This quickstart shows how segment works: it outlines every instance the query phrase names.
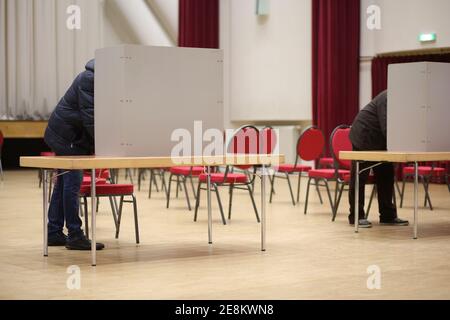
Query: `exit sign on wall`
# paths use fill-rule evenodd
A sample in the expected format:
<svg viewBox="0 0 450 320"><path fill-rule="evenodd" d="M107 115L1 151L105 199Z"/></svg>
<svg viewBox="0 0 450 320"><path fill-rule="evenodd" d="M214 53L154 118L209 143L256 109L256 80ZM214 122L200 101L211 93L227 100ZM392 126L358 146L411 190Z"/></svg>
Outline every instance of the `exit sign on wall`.
<svg viewBox="0 0 450 320"><path fill-rule="evenodd" d="M419 35L419 41L422 42L435 42L437 38L437 37L436 33L423 33Z"/></svg>

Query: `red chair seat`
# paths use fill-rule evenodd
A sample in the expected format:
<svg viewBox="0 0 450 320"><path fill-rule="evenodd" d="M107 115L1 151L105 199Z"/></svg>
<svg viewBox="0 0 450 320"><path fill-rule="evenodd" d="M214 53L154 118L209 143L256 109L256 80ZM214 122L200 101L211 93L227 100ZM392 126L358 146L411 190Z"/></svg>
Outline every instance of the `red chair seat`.
<svg viewBox="0 0 450 320"><path fill-rule="evenodd" d="M45 157L52 157L57 155L53 152L42 152L41 151L40 156Z"/></svg>
<svg viewBox="0 0 450 320"><path fill-rule="evenodd" d="M91 177L85 176L83 178L82 184L85 185L90 185L91 183ZM106 184L106 179L100 178L96 178L96 185L101 185Z"/></svg>
<svg viewBox="0 0 450 320"><path fill-rule="evenodd" d="M97 185L96 188L96 195L99 196L111 196L130 195L134 193L134 186L131 184L106 184L102 185ZM91 192L91 186L89 185L82 185L80 190L80 194L83 196L90 196Z"/></svg>
<svg viewBox="0 0 450 320"><path fill-rule="evenodd" d="M189 176L192 172L192 176L198 176L203 173L204 173L204 167L192 167L192 171L191 172L191 167L173 167L171 168L170 169L170 173L175 174L173 175L178 175Z"/></svg>
<svg viewBox="0 0 450 320"><path fill-rule="evenodd" d="M308 173L310 178L329 179L334 179L335 177L335 169L318 169L314 170L310 170ZM338 170L338 172L340 179L343 179L345 175L349 175L351 171L347 170Z"/></svg>
<svg viewBox="0 0 450 320"><path fill-rule="evenodd" d="M232 173L227 173L227 177L225 182L224 179L225 174L223 173L213 173L215 174L211 174L211 182L214 183L222 183L222 182L231 184L232 183L247 183L248 181L248 177L244 174L239 174L241 173L236 174ZM202 183L206 183L207 181L207 175L202 173L199 177L199 181Z"/></svg>
<svg viewBox="0 0 450 320"><path fill-rule="evenodd" d="M96 176L97 178L106 179L110 179L110 174L109 170L105 169L100 169L102 170L96 169ZM83 173L84 177L91 177L91 171L87 170L86 169Z"/></svg>
<svg viewBox="0 0 450 320"><path fill-rule="evenodd" d="M319 165L323 167L330 167L334 166L334 159L332 158L323 158L319 159Z"/></svg>
<svg viewBox="0 0 450 320"><path fill-rule="evenodd" d="M436 167L434 168L426 166L419 166L418 171L419 171L419 175L424 175L424 176L433 174L433 176L443 176L447 173L445 168ZM403 174L406 175L414 175L415 171L415 167L405 167L403 170Z"/></svg>
<svg viewBox="0 0 450 320"><path fill-rule="evenodd" d="M290 164L286 164L284 165L280 165L280 166L275 168L276 171L281 172L287 173L298 172L307 172L311 170L312 169L310 166L300 165L295 166L295 165Z"/></svg>

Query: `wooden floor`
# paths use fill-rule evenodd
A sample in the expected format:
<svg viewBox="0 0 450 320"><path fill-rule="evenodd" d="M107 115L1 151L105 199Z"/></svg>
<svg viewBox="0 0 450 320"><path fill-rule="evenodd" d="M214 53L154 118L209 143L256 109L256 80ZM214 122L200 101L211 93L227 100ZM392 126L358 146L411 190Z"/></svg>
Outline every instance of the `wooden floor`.
<svg viewBox="0 0 450 320"><path fill-rule="evenodd" d="M242 191L235 193L232 221L226 227L220 224L216 202L214 197L214 245L207 245L207 224L204 196L197 224L193 222L193 212L187 211L183 195L172 201L170 209L166 209L163 193L155 193L152 200L147 199L148 181L145 182L145 190L137 192L141 235L141 244L135 246L131 208L127 206L124 215L121 239L115 241L113 221L107 201L102 200L98 217L98 240L106 243L106 249L98 254L98 267L90 267L90 252L75 252L60 248L50 248L48 259L42 256L42 196L38 184L36 171L9 171L0 185L0 299L7 299L430 299L450 299L450 194L444 186L431 186L431 194L436 211L420 210L419 240L412 240L412 227L382 227L378 225L377 216L372 214L374 228L355 235L347 223L347 202L342 203L337 221L332 224L329 204L320 205L317 195L312 195L309 215L303 215L304 183L301 204L294 208L290 202L286 181L277 180L275 202L268 206L268 252L260 252L260 235L248 194ZM66 283L69 276L66 268L75 264L81 268L81 290L69 290ZM374 265L381 269L381 290L367 289L367 268ZM412 220L412 185L407 185L406 208L400 210L400 217ZM223 189L222 198L225 204L228 198L227 191Z"/></svg>

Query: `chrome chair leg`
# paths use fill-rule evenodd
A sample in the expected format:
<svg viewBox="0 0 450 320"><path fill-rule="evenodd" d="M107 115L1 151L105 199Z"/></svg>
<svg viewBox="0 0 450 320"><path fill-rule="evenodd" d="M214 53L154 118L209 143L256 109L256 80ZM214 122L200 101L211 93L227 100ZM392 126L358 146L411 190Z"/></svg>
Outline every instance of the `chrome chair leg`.
<svg viewBox="0 0 450 320"><path fill-rule="evenodd" d="M167 199L166 208L169 208L170 197L171 191L171 187L172 179L173 175L171 173L169 177L169 182L167 194ZM178 186L177 184L177 188L178 190Z"/></svg>
<svg viewBox="0 0 450 320"><path fill-rule="evenodd" d="M120 199L119 209L118 216L118 221L116 233L116 237L114 238L118 239L119 237L120 227L122 215L123 208L124 196L121 196Z"/></svg>
<svg viewBox="0 0 450 320"><path fill-rule="evenodd" d="M117 231L118 220L116 219L118 219L115 205L113 199L113 197L111 196L109 196L110 206L111 206L113 218L116 229Z"/></svg>
<svg viewBox="0 0 450 320"><path fill-rule="evenodd" d="M292 202L294 206L296 205L293 192L289 176L289 173L286 173L286 176L288 183L290 193Z"/></svg>
<svg viewBox="0 0 450 320"><path fill-rule="evenodd" d="M136 198L133 194L132 197L132 198L134 214L135 232L136 244L139 244L140 242L139 231L138 220L137 203Z"/></svg>
<svg viewBox="0 0 450 320"><path fill-rule="evenodd" d="M346 184L342 183L339 189L339 194L337 198L337 201L335 205L336 210L334 211L332 221L333 222L335 221L337 214L337 209L339 206L342 196L345 186L345 185Z"/></svg>
<svg viewBox="0 0 450 320"><path fill-rule="evenodd" d="M332 216L336 215L335 209L336 209L333 202L330 191L329 185L327 180L324 180L328 196L330 204L332 211Z"/></svg>
<svg viewBox="0 0 450 320"><path fill-rule="evenodd" d="M234 185L232 184L230 184L229 191L229 201L228 216L228 220L231 220L231 213L232 205L233 195Z"/></svg>
<svg viewBox="0 0 450 320"><path fill-rule="evenodd" d="M182 183L184 188L186 200L187 202L189 211L191 211L191 206L189 197L188 192L188 190L186 186L186 177L182 177Z"/></svg>
<svg viewBox="0 0 450 320"><path fill-rule="evenodd" d="M275 193L274 189L274 185L275 179L276 177L274 172L273 175L269 176L271 186L271 190L269 199L269 203L272 203L272 198ZM270 178L271 176L271 180Z"/></svg>
<svg viewBox="0 0 450 320"><path fill-rule="evenodd" d="M303 173L299 172L298 181L297 196L297 205L300 201L300 196L301 184L301 180L302 174Z"/></svg>
<svg viewBox="0 0 450 320"><path fill-rule="evenodd" d="M304 214L306 215L307 213L308 204L309 200L309 196L310 186L312 178L309 178L308 181L307 186L307 190L305 202ZM316 179L316 183L317 185L317 181Z"/></svg>
<svg viewBox="0 0 450 320"><path fill-rule="evenodd" d="M215 191L219 207L220 212L222 219L223 224L225 225L227 224L226 221L223 210L222 203L221 201L219 192L216 184L213 184L214 191Z"/></svg>
<svg viewBox="0 0 450 320"><path fill-rule="evenodd" d="M202 183L200 182L199 181L197 192L196 202L195 209L194 218L194 222L198 221L197 220L198 209L200 204L201 188Z"/></svg>
<svg viewBox="0 0 450 320"><path fill-rule="evenodd" d="M323 205L323 201L319 187L318 179L315 179L315 183L316 191L318 195L320 203L321 204Z"/></svg>
<svg viewBox="0 0 450 320"><path fill-rule="evenodd" d="M248 190L250 195L253 207L255 212L256 218L258 223L260 223L260 219L256 205L254 198L253 193L249 185L247 185Z"/></svg>

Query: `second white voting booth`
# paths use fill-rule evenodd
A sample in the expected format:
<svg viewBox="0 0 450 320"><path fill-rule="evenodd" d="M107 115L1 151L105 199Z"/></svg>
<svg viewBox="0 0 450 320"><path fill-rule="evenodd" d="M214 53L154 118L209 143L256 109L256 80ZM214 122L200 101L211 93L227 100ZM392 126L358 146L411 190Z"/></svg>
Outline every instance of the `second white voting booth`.
<svg viewBox="0 0 450 320"><path fill-rule="evenodd" d="M194 137L194 121L202 121L202 131L212 128L223 130L223 55L221 50L213 49L204 49L142 46L134 45L121 46L97 50L96 55L95 86L95 136L96 142L95 151L97 156L170 156L172 149L177 143L171 140L172 133L178 129L186 129Z"/></svg>
<svg viewBox="0 0 450 320"><path fill-rule="evenodd" d="M388 85L387 132L388 151L413 152L437 152L450 151L450 63L421 62L419 63L393 64L389 66Z"/></svg>

